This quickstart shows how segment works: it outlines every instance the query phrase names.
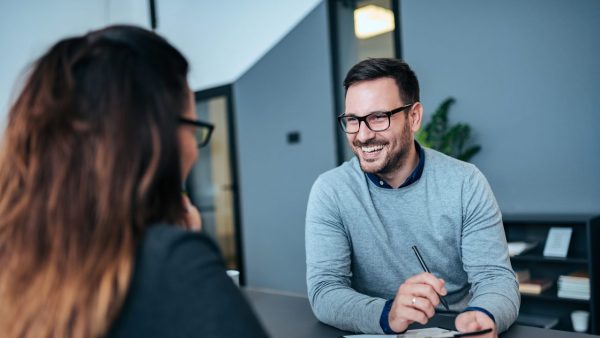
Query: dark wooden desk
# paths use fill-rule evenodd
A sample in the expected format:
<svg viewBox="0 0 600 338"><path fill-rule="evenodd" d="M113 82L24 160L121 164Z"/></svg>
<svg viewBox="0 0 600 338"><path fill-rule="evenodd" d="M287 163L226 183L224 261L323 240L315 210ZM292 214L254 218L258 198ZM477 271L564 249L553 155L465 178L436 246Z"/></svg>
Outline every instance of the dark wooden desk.
<svg viewBox="0 0 600 338"><path fill-rule="evenodd" d="M337 338L350 332L342 331L319 322L313 314L307 298L299 296L288 295L260 290L244 289L244 292L266 329L270 334L272 338ZM513 325L508 331L502 334L500 338L529 338L533 337L554 338L589 338L598 336L569 332L543 329L517 325ZM447 316L435 316L431 322L432 326L448 327L453 325L453 319Z"/></svg>

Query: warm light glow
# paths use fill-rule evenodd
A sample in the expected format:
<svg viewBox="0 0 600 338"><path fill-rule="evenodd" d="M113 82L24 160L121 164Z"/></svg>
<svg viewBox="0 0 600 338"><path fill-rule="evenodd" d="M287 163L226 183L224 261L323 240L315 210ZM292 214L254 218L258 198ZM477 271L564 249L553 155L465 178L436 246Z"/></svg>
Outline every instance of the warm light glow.
<svg viewBox="0 0 600 338"><path fill-rule="evenodd" d="M369 5L356 9L354 13L355 35L361 39L366 39L385 33L393 31L395 27L394 19L394 15L392 11L375 5Z"/></svg>

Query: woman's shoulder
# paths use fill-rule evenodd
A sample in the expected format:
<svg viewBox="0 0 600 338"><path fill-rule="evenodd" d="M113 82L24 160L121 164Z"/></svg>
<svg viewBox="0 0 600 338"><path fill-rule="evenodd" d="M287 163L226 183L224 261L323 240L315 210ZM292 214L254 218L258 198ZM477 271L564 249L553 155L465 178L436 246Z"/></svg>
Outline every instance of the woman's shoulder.
<svg viewBox="0 0 600 338"><path fill-rule="evenodd" d="M177 241L182 239L191 238L195 237L200 240L209 238L201 232L197 231L191 231L183 228L183 227L166 223L157 223L149 226L148 227L143 237L143 242L149 242L155 245L160 243L165 244Z"/></svg>
<svg viewBox="0 0 600 338"><path fill-rule="evenodd" d="M207 235L202 233L189 231L176 226L165 224L156 224L149 227L140 243L136 257L138 267L141 265L148 268L148 265L154 266L164 272L166 270L175 270L170 272L175 273L179 270L184 273L186 270L191 269L199 265L216 264L222 265L221 255L217 246Z"/></svg>
<svg viewBox="0 0 600 338"><path fill-rule="evenodd" d="M201 232L187 230L175 225L160 223L162 224L154 224L148 227L142 239L141 246L156 250L171 250L179 244L190 241L200 243L208 246L212 249L217 249L217 247L209 237Z"/></svg>
<svg viewBox="0 0 600 338"><path fill-rule="evenodd" d="M164 224L150 226L140 242L136 256L134 272L125 304L108 337L117 338L134 336L139 337L188 337L192 333L197 336L218 337L265 337L266 334L239 290L225 272L225 265L216 245L207 235L182 229L178 227Z"/></svg>

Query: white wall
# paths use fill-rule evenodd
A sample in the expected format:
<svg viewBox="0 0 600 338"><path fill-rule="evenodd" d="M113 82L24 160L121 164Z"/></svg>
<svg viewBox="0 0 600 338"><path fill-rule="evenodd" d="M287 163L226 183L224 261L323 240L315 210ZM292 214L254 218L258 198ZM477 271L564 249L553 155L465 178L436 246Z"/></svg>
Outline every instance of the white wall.
<svg viewBox="0 0 600 338"><path fill-rule="evenodd" d="M0 56L0 123L4 123L9 104L16 94L18 87L17 81L21 80L26 68L59 39L74 35L82 34L90 30L114 23L127 23L148 26L149 22L145 0L44 0L1 0L0 5L0 47L2 52Z"/></svg>
<svg viewBox="0 0 600 338"><path fill-rule="evenodd" d="M181 50L191 63L190 84L193 90L198 90L233 83L282 38L321 1L317 0L278 0L224 1L170 0L157 0L158 24L158 32L162 34Z"/></svg>
<svg viewBox="0 0 600 338"><path fill-rule="evenodd" d="M310 11L318 4L321 0L270 0L236 1L156 0L157 7L158 31L181 50L191 64L190 85L196 90L232 83L244 73L295 26ZM86 32L109 24L120 23L136 24L149 28L148 0L0 0L0 106L0 123L3 123L17 79L27 66L61 38Z"/></svg>
<svg viewBox="0 0 600 338"><path fill-rule="evenodd" d="M473 160L488 177L503 212L583 213L600 212L600 0L491 0L487 1L471 0L438 1L432 0L401 0L403 48L407 62L414 68L421 82L422 98L427 112L431 112L446 96L455 96L458 102L450 110L451 120L471 123L476 140L483 149Z"/></svg>

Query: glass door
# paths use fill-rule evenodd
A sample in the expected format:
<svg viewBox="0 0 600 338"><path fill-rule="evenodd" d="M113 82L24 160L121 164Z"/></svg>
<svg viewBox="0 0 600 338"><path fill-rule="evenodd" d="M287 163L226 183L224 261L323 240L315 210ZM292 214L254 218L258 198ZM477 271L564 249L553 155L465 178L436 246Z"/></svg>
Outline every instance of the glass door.
<svg viewBox="0 0 600 338"><path fill-rule="evenodd" d="M243 276L241 262L241 245L238 219L238 199L235 164L235 143L233 137L233 115L231 101L231 86L224 86L195 93L198 119L212 123L215 127L210 143L199 150L199 157L190 174L186 186L192 202L197 206L202 216L203 230L218 243L228 269L240 270L241 276Z"/></svg>

